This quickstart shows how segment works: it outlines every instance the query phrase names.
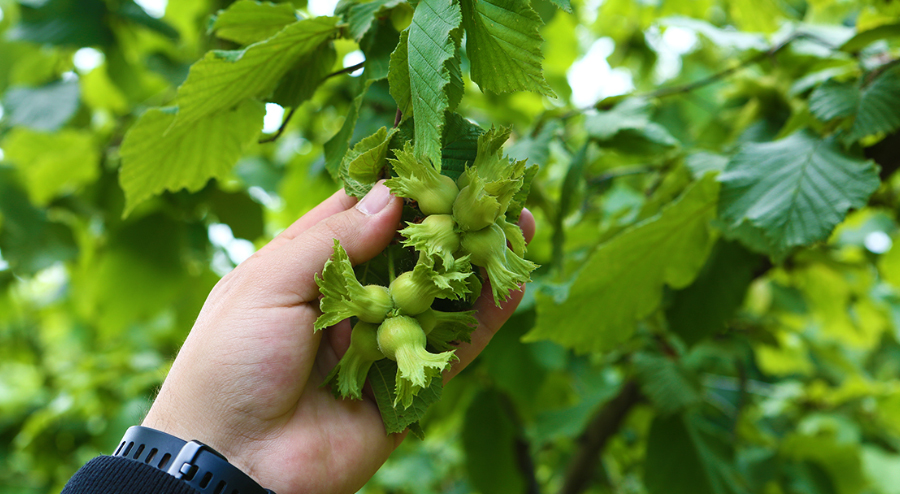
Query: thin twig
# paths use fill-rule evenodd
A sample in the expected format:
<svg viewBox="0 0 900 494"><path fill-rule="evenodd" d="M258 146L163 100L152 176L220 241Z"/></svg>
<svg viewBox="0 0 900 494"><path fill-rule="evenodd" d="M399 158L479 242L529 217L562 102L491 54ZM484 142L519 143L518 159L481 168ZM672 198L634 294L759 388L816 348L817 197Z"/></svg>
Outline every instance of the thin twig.
<svg viewBox="0 0 900 494"><path fill-rule="evenodd" d="M346 67L342 69L329 74L322 79L326 80L332 77L344 74L347 74L363 68L365 64L365 61Z"/></svg>
<svg viewBox="0 0 900 494"><path fill-rule="evenodd" d="M286 128L297 109L296 105L290 111L279 127L275 134L273 136L259 140L258 143L263 144L273 142L279 138L284 132ZM319 84L332 77L343 74L351 73L364 67L366 61L364 61L357 64L350 66L344 68L327 75L319 83Z"/></svg>
<svg viewBox="0 0 900 494"><path fill-rule="evenodd" d="M263 144L273 142L279 138L284 132L288 124L295 113L298 107L293 107L289 112L277 130L275 134L270 137L259 140L258 143Z"/></svg>
<svg viewBox="0 0 900 494"><path fill-rule="evenodd" d="M399 124L402 118L402 113L399 107L398 106L395 116L393 127L396 128Z"/></svg>

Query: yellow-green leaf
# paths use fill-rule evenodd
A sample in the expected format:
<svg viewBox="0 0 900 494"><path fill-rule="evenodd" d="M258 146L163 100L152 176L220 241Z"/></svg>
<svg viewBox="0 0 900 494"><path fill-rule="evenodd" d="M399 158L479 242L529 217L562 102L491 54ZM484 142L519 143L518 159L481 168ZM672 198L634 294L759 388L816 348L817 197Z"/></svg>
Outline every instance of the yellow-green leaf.
<svg viewBox="0 0 900 494"><path fill-rule="evenodd" d="M178 113L173 108L148 110L127 133L121 149L122 163L119 179L126 196L125 215L129 214L137 204L165 190L176 191L182 188L195 191L203 187L209 179L226 175L237 162L246 147L256 139L261 129L265 110L259 102L248 100L234 109L221 111L196 121L189 127L172 127Z"/></svg>

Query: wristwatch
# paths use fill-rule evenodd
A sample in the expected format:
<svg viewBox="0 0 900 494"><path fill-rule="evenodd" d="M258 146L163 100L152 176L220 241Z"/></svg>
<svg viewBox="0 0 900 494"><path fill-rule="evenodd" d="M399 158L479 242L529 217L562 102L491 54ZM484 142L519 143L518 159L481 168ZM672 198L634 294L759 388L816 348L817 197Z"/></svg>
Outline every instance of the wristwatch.
<svg viewBox="0 0 900 494"><path fill-rule="evenodd" d="M196 440L185 441L169 434L151 428L140 426L132 426L126 432L112 456L125 458L146 464L184 481L202 493L221 494L276 494L272 491L264 488L239 469L228 462L225 456L208 446Z"/></svg>

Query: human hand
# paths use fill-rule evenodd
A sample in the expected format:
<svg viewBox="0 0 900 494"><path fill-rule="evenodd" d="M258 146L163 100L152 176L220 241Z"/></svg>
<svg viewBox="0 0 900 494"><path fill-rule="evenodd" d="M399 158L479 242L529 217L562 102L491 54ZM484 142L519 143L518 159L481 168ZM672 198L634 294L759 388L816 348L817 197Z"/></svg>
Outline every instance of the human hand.
<svg viewBox="0 0 900 494"><path fill-rule="evenodd" d="M332 252L333 239L338 238L354 264L365 262L380 253L392 240L400 221L402 203L380 182L361 202L339 191L304 216L220 281L211 292L143 424L187 440L195 439L210 445L263 486L280 494L303 493L355 493L380 467L406 434L387 435L375 402L369 396L360 401L335 399L329 391L319 386L349 346L351 328L348 319L323 332L313 333L313 324L320 313L314 274L321 271ZM446 382L475 358L519 304L524 291L514 292L501 308L496 307L488 284L475 304L479 325L468 344L461 344L456 351L459 361L443 375ZM534 218L525 210L519 223L527 239L534 237Z"/></svg>

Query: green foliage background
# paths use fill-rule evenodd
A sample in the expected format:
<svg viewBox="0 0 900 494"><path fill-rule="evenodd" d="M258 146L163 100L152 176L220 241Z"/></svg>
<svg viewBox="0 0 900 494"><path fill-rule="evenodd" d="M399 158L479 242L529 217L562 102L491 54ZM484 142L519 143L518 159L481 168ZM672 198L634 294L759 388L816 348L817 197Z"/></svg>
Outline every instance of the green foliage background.
<svg viewBox="0 0 900 494"><path fill-rule="evenodd" d="M341 2L338 18L297 21L305 1L265 4L211 0L173 0L159 19L129 0L0 0L0 487L0 493L58 492L72 473L93 456L109 453L127 426L138 423L212 285L253 245L258 247L340 186L328 172L347 176L341 161L350 146L403 118L396 135L416 139L416 153L439 158L457 172L475 151L458 113L483 127L512 125L509 155L540 165L528 203L539 225L526 257L542 265L520 308L479 359L447 387L422 420L426 439L408 439L364 489L368 493L707 493L888 494L900 492L900 250L889 246L897 237L900 148L900 2L867 0L502 0ZM588 108L575 106L568 75L582 56L604 50L615 77L575 81L603 88L627 78L627 95L600 94ZM278 102L293 116L275 142L260 143L264 102ZM438 60L431 73L398 70L390 56L401 40L408 69ZM363 166L388 151L384 140L349 154ZM342 72L344 57L359 49L367 58L362 76ZM439 36L436 51L422 58L423 32ZM102 54L95 66L76 68L75 54ZM456 20L444 32L431 29L446 19ZM410 128L409 115L430 124Z"/></svg>

